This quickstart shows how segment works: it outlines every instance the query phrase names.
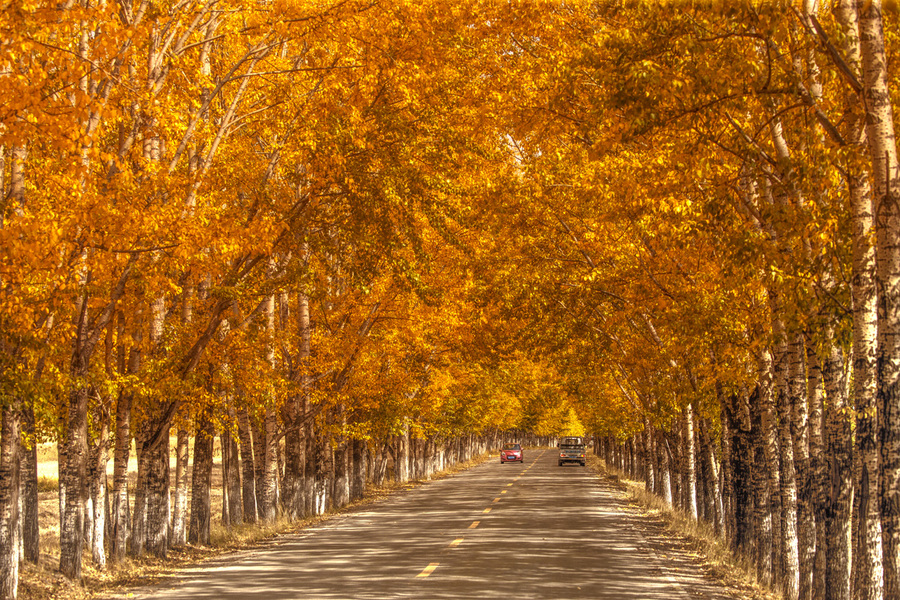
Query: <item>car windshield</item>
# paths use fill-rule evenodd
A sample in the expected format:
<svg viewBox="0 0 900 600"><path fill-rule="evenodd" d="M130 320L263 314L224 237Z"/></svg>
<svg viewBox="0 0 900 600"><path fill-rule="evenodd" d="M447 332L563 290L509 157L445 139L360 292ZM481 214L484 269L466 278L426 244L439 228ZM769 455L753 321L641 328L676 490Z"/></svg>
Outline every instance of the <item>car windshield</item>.
<svg viewBox="0 0 900 600"><path fill-rule="evenodd" d="M520 450L521 448L519 444L506 444L503 446L503 450Z"/></svg>
<svg viewBox="0 0 900 600"><path fill-rule="evenodd" d="M565 438L561 441L560 446L580 446L584 445L581 438Z"/></svg>

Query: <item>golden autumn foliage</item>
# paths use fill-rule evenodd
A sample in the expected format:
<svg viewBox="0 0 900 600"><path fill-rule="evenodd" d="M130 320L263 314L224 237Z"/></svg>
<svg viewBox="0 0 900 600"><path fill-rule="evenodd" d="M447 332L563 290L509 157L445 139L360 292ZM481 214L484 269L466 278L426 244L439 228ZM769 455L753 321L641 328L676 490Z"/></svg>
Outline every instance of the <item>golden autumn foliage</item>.
<svg viewBox="0 0 900 600"><path fill-rule="evenodd" d="M15 1L0 12L0 396L4 406L35 405L40 437L62 440L73 426L71 400L80 390L110 423L118 397L134 397L134 426L160 433L190 425L210 408L218 428L234 428L234 407L246 408L257 426L271 416L284 435L290 411L299 406L330 436L383 441L409 430L418 438L445 438L483 431L521 431L543 436L586 433L626 439L650 426L671 431L689 405L719 433L723 396L742 395L758 381L766 353L788 333L804 336L809 349L850 351L852 329L853 229L847 175L871 163L864 147L846 131L859 98L838 53L844 35L834 15L821 8L815 25L791 2L613 2L301 0ZM886 49L893 66L900 51L896 5L885 2ZM896 68L887 73L894 107L900 93Z"/></svg>

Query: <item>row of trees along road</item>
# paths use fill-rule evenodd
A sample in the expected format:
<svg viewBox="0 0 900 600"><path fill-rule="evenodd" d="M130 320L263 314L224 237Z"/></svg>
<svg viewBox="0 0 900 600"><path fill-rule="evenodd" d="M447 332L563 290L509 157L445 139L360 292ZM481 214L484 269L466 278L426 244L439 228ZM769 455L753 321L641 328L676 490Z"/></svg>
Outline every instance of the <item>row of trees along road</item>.
<svg viewBox="0 0 900 600"><path fill-rule="evenodd" d="M20 561L37 561L36 444L55 441L59 448L60 571L74 580L82 576L82 549L89 543L93 566L209 541L212 439L220 435L227 494L225 523L310 515L344 503L387 475L405 479L515 436L536 441L578 420L594 434L605 457L645 479L648 488L716 527L734 550L752 559L760 579L794 598L900 598L900 244L900 173L894 129L900 32L896 4L872 0L718 3L464 1L448 2L173 0L9 2L0 16L0 248L0 598L16 598ZM130 485L127 468L133 442L139 466Z"/></svg>

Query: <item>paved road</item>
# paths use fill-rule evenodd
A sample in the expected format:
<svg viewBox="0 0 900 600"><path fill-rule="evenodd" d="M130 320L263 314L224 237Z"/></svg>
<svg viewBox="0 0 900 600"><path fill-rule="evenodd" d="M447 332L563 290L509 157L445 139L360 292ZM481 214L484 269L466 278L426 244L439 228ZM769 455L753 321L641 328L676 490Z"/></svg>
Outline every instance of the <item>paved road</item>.
<svg viewBox="0 0 900 600"><path fill-rule="evenodd" d="M134 598L292 599L473 599L477 598L665 600L703 598L708 600L735 597L703 578L690 559L656 551L645 535L647 519L619 499L620 493L589 470L578 466L557 467L554 450L531 450L522 465L493 461L446 479L436 481L294 535L284 536L273 546L206 563L203 567L189 570L179 582L136 591Z"/></svg>

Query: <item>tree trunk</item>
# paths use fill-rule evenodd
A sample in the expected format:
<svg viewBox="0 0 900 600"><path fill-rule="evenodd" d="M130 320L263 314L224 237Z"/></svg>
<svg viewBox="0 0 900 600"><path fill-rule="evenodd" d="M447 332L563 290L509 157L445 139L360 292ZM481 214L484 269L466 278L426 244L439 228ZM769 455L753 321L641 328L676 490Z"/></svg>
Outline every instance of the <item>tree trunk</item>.
<svg viewBox="0 0 900 600"><path fill-rule="evenodd" d="M721 537L725 538L724 510L721 489L719 485L719 466L712 437L709 432L708 418L702 417L700 421L701 454L704 462L705 482L704 486L707 492L707 519L713 523L716 534Z"/></svg>
<svg viewBox="0 0 900 600"><path fill-rule="evenodd" d="M848 409L847 396L841 373L843 358L838 347L834 346L830 357L824 362L823 375L828 402L825 430L825 442L827 446L827 457L824 462L827 472L822 501L819 510L824 510L825 550L824 596L826 600L850 600L852 564L851 525L854 468L852 454L852 415Z"/></svg>
<svg viewBox="0 0 900 600"><path fill-rule="evenodd" d="M403 431L399 438L399 450L397 459L395 463L395 468L400 467L397 471L397 481L404 484L410 480L409 458L410 454L410 448L409 423L404 423ZM468 461L468 455L463 459ZM399 461L399 465L396 464Z"/></svg>
<svg viewBox="0 0 900 600"><path fill-rule="evenodd" d="M667 438L663 435L657 435L657 441L656 445L659 456L661 487L663 499L671 506L673 505L672 472L672 467L671 454Z"/></svg>
<svg viewBox="0 0 900 600"><path fill-rule="evenodd" d="M196 545L209 545L211 517L210 493L212 483L214 428L210 420L208 413L204 410L198 418L197 431L194 444L194 456L192 473L191 510L188 532L188 543Z"/></svg>
<svg viewBox="0 0 900 600"><path fill-rule="evenodd" d="M102 408L98 411L99 431L97 445L92 454L91 485L91 494L93 511L92 556L93 561L98 569L104 570L106 566L106 550L105 536L106 526L105 499L107 495L106 488L107 483L106 474L108 460L109 430L109 419L108 410Z"/></svg>
<svg viewBox="0 0 900 600"><path fill-rule="evenodd" d="M0 598L13 600L17 598L19 575L19 523L20 459L18 455L19 445L19 416L13 407L5 407L0 412Z"/></svg>
<svg viewBox="0 0 900 600"><path fill-rule="evenodd" d="M756 492L755 497L756 514L755 519L756 533L754 537L757 541L756 553L757 573L759 580L766 585L772 585L774 581L775 557L777 556L775 534L780 531L780 520L776 509L780 475L777 450L777 434L774 421L774 410L771 385L771 362L767 360L768 354L764 352L759 384L750 400L753 411L753 429L756 433L753 468Z"/></svg>
<svg viewBox="0 0 900 600"><path fill-rule="evenodd" d="M829 378L839 377L841 365L828 362L842 360L836 356L833 348L823 365L811 340L807 340L807 362L809 418L809 460L807 489L801 491L801 499L808 501L814 523L815 541L815 552L812 558L812 572L810 576L810 597L814 600L824 600L825 595L827 566L826 562L828 541L827 528L828 503L827 470L824 440L824 422L825 370L831 369L836 372L830 374ZM828 326L827 338L832 341L833 333ZM839 393L834 389L831 393ZM801 541L801 553L803 548Z"/></svg>
<svg viewBox="0 0 900 600"><path fill-rule="evenodd" d="M225 429L221 435L223 475L223 485L226 492L228 519L227 523L232 526L241 525L243 521L242 503L241 501L242 493L240 475L240 467L238 457L238 448L236 440L229 429Z"/></svg>
<svg viewBox="0 0 900 600"><path fill-rule="evenodd" d="M781 575L778 580L786 600L798 600L800 580L797 522L797 490L794 457L794 448L791 426L793 421L790 392L789 369L790 354L783 324L780 319L781 303L777 293L770 291L773 320L773 333L775 340L773 355L773 369L778 417L777 429L780 453L781 539Z"/></svg>
<svg viewBox="0 0 900 600"><path fill-rule="evenodd" d="M750 405L743 394L732 394L727 413L729 421L728 430L732 433L731 452L731 471L733 495L734 533L732 547L740 554L750 557L754 532L754 491L759 489L760 485L754 486L754 471L752 467L754 454L754 436L760 432L751 429L751 418ZM749 400L758 404L758 393ZM761 473L757 478L762 485L765 483Z"/></svg>
<svg viewBox="0 0 900 600"><path fill-rule="evenodd" d="M801 334L794 334L791 338L789 346L788 383L791 441L794 454L796 497L796 505L798 560L798 597L802 600L811 600L813 570L816 546L815 524L812 509L812 493L813 475L810 468L809 453L809 413L807 393L808 380L805 367L805 337Z"/></svg>
<svg viewBox="0 0 900 600"><path fill-rule="evenodd" d="M656 477L655 462L653 458L654 455L652 426L646 414L643 419L644 430L642 438L645 461L645 489L651 493L655 493L657 486Z"/></svg>
<svg viewBox="0 0 900 600"><path fill-rule="evenodd" d="M187 531L188 513L187 506L189 475L189 431L180 428L177 430L176 453L175 482L173 520L172 531L173 529L172 546L179 547L187 544Z"/></svg>
<svg viewBox="0 0 900 600"><path fill-rule="evenodd" d="M263 438L264 458L262 485L262 500L260 508L260 518L268 522L274 522L277 514L277 481L276 474L278 465L277 458L277 420L274 409L266 406L265 419L262 434Z"/></svg>
<svg viewBox="0 0 900 600"><path fill-rule="evenodd" d="M876 280L878 304L877 383L877 436L867 436L865 450L871 453L873 443L880 452L880 482L873 486L879 471L877 462L865 457L864 471L871 480L860 490L870 495L864 502L870 512L866 518L873 518L880 507L882 532L883 570L883 598L900 598L900 290L900 245L896 242L900 236L900 170L884 38L881 0L859 0L859 41L862 63L863 94L867 111L866 130L872 168L876 237ZM880 592L877 573L868 580L870 598L877 598ZM867 556L875 550L869 549L866 554L870 569L878 570L877 558ZM867 531L866 543L878 532L870 525Z"/></svg>
<svg viewBox="0 0 900 600"><path fill-rule="evenodd" d="M254 465L255 469L254 473L255 489L257 512L257 518L261 520L266 520L266 491L267 453L268 450L266 438L266 420L264 416L262 423L256 418L250 418L250 430L252 434L253 450L255 461Z"/></svg>
<svg viewBox="0 0 900 600"><path fill-rule="evenodd" d="M128 478L128 467L131 445L131 433L130 428L132 403L134 391L129 390L121 390L118 396L116 407L113 478L113 487L112 534L110 538L110 561L121 562L126 555L128 541L131 534L130 528L131 520L129 509ZM140 344L142 336L139 324L132 332L132 345L126 366L124 354L124 344L120 344L119 357L119 373L135 373L139 371L141 359ZM119 339L123 339L124 331L124 320L120 315L118 322ZM140 313L136 319L140 322Z"/></svg>
<svg viewBox="0 0 900 600"><path fill-rule="evenodd" d="M350 496L349 459L349 449L346 439L340 438L337 442L333 450L334 471L332 501L334 509L340 508L349 503Z"/></svg>
<svg viewBox="0 0 900 600"><path fill-rule="evenodd" d="M37 440L35 436L35 419L33 403L29 401L23 411L22 423L27 443L20 448L21 454L23 509L22 513L23 557L25 561L34 564L38 564L40 553L38 479L37 462Z"/></svg>
<svg viewBox="0 0 900 600"><path fill-rule="evenodd" d="M683 414L683 450L685 459L684 464L685 486L686 495L685 500L685 508L690 516L696 520L698 516L697 491L696 454L694 428L695 426L694 421L693 406L689 403L684 409Z"/></svg>
<svg viewBox="0 0 900 600"><path fill-rule="evenodd" d="M317 508L315 484L317 478L318 466L318 442L316 438L316 431L314 419L310 419L307 423L305 428L306 452L306 458L305 473L303 483L303 490L305 510L305 516L311 516L317 514Z"/></svg>
<svg viewBox="0 0 900 600"><path fill-rule="evenodd" d="M295 520L304 517L304 506L303 485L306 457L306 444L303 434L303 429L299 426L298 418L286 421L285 442L284 452L285 456L285 474L283 482L282 499L282 509L289 519Z"/></svg>
<svg viewBox="0 0 900 600"><path fill-rule="evenodd" d="M61 465L61 479L64 483L66 493L64 511L60 529L60 571L65 577L77 581L81 579L85 510L87 494L86 482L88 453L87 440L87 420L88 388L78 386L69 393L67 428L65 439L65 465Z"/></svg>
<svg viewBox="0 0 900 600"><path fill-rule="evenodd" d="M142 428L142 436L137 442L139 446L138 459L139 465L134 514L133 539L131 555L141 557L145 552L164 559L169 550L169 523L170 519L169 490L170 469L169 460L169 428L165 425L163 434L154 446L144 437L157 429L158 423L151 423Z"/></svg>
<svg viewBox="0 0 900 600"><path fill-rule="evenodd" d="M247 523L255 523L257 519L257 508L254 448L252 442L250 422L246 407L243 403L237 409L238 436L242 474L243 521Z"/></svg>

